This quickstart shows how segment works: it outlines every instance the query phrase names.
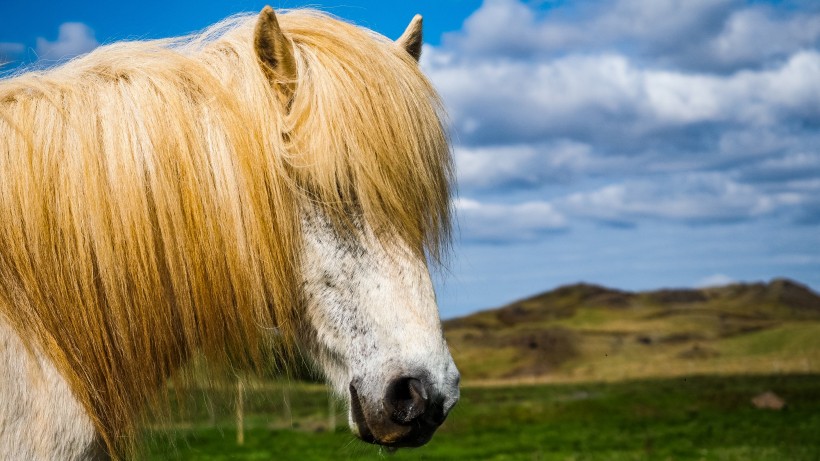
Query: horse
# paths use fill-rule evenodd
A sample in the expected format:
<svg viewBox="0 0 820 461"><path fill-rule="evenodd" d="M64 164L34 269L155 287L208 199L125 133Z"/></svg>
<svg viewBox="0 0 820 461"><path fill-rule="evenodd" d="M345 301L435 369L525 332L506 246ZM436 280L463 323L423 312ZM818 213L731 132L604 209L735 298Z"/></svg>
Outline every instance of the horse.
<svg viewBox="0 0 820 461"><path fill-rule="evenodd" d="M337 395L347 401L350 431L364 441L392 448L418 446L427 443L459 399L459 375L443 336L430 271L445 262L451 239L453 168L442 103L418 65L422 41L422 19L417 15L397 41L310 9L277 13L267 6L261 13L233 16L197 34L167 39L113 43L50 69L31 69L0 82L0 459L120 459L134 455L145 408L162 404L161 392L196 355L238 370L259 371L294 351L310 356Z"/></svg>

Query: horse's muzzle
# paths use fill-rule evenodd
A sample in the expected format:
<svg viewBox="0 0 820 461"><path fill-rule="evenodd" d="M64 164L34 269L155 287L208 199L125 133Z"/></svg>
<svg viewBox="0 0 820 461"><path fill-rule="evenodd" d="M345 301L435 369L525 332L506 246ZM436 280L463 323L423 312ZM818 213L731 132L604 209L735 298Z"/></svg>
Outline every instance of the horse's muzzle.
<svg viewBox="0 0 820 461"><path fill-rule="evenodd" d="M358 437L367 442L394 448L421 446L429 441L438 427L442 424L454 403L445 410L444 397L433 389L423 378L405 376L395 379L388 385L386 393L380 405L375 406L368 403L359 393L355 380L350 384L351 414Z"/></svg>

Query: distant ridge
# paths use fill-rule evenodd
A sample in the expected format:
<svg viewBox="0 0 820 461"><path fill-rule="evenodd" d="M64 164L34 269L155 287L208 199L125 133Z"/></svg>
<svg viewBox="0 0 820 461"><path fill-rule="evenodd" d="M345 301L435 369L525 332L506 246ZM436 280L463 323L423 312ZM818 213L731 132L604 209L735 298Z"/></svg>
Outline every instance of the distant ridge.
<svg viewBox="0 0 820 461"><path fill-rule="evenodd" d="M760 372L775 366L787 371L820 371L820 296L805 285L779 277L767 283L742 283L696 289L666 289L632 292L583 283L564 286L499 307L443 322L445 333L466 379L513 379L520 378L567 379L616 379L628 377L723 372Z"/></svg>

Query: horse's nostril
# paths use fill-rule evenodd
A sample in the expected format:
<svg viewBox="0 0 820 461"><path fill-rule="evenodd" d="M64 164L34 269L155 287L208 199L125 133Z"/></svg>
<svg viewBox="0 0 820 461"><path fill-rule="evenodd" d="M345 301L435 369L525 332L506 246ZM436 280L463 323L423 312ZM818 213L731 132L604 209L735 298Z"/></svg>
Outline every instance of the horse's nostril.
<svg viewBox="0 0 820 461"><path fill-rule="evenodd" d="M393 381L388 388L385 400L385 406L389 410L391 419L398 424L409 424L425 413L427 409L429 400L427 391L423 383L418 379L410 377L403 377Z"/></svg>

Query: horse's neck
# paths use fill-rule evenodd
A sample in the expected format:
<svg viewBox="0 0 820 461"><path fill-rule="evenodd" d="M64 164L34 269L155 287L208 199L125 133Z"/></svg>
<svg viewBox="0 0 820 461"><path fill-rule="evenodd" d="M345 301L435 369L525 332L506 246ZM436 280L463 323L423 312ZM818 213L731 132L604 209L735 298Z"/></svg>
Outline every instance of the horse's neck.
<svg viewBox="0 0 820 461"><path fill-rule="evenodd" d="M30 352L23 344L19 336L0 314L0 460L90 460L107 459L98 447L96 432L88 415L72 393L67 383L50 362L39 354Z"/></svg>

